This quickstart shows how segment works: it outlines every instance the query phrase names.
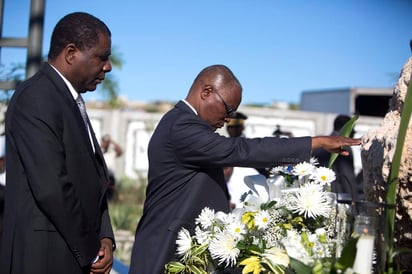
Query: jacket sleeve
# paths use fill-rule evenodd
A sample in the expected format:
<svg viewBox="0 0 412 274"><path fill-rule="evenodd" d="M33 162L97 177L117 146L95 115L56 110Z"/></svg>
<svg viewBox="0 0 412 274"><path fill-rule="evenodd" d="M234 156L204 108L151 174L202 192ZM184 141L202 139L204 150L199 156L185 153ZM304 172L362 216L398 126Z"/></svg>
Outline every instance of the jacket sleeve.
<svg viewBox="0 0 412 274"><path fill-rule="evenodd" d="M311 137L289 138L291 139L274 137L256 138L246 138L242 137L234 138L228 138L212 131L206 123L196 116L187 114L176 121L171 129L172 142L176 145L176 151L180 160L188 164L207 166L222 166L267 167L274 166L280 164L291 164L309 160L311 151Z"/></svg>
<svg viewBox="0 0 412 274"><path fill-rule="evenodd" d="M107 203L105 200L104 204L105 208L102 215L101 222L101 226L100 233L99 237L100 239L107 238L111 239L113 243L113 251L115 250L116 246L115 239L111 223L107 205Z"/></svg>

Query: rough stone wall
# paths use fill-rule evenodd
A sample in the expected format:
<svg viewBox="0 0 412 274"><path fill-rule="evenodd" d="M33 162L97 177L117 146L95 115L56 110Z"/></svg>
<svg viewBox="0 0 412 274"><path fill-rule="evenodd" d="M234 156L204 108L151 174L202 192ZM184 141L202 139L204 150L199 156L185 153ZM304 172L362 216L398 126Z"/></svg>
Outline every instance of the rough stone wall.
<svg viewBox="0 0 412 274"><path fill-rule="evenodd" d="M363 170L365 199L369 201L378 202L385 202L385 191L390 171L391 164L395 150L400 120L405 99L412 72L412 57L407 60L403 67L398 81L394 89L387 113L379 128L372 130L362 137L362 143L361 154ZM410 123L407 132L403 149L399 174L399 186L397 196L395 228L395 247L407 247L412 248L412 142L412 123ZM404 257L400 260L402 268L412 272L412 255L407 258Z"/></svg>

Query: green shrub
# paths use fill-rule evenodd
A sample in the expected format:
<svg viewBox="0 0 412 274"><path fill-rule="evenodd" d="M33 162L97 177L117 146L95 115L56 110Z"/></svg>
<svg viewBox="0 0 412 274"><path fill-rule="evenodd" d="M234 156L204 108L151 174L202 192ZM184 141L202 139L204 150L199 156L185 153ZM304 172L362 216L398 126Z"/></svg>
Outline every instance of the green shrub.
<svg viewBox="0 0 412 274"><path fill-rule="evenodd" d="M125 177L123 177L116 182L114 194L112 198L109 202L109 208L111 220L114 230L127 230L133 232L135 231L136 225L142 214L143 209L143 205L145 197L145 191L147 183L146 180L136 180Z"/></svg>

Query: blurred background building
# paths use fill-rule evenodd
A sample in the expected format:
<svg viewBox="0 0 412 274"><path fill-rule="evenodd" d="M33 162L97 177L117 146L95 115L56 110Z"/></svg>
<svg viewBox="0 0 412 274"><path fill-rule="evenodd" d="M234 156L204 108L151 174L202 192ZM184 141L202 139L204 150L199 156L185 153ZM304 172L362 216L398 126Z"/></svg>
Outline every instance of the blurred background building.
<svg viewBox="0 0 412 274"><path fill-rule="evenodd" d="M145 178L148 169L147 152L147 148L151 135L159 120L167 110L173 107L172 103L162 105L158 112L149 112L144 109L154 109L156 105L150 104L145 104L126 106L121 109L105 109L99 108L99 103L95 102L88 102L87 107L89 115L98 138L105 134L110 134L123 148L124 152L123 156L119 158L116 164L115 169L117 176L125 176L133 178ZM244 132L249 138L271 136L278 126L285 132L291 132L294 137L320 135L328 135L332 130L333 121L339 112L333 112L313 111L291 110L283 108L240 106L239 110L248 116ZM369 116L361 115L356 124L355 129L356 133L355 137L360 137L371 128L378 127L383 118L379 116ZM360 148L354 148L355 159L355 171L359 171L361 167L360 155L356 151ZM224 127L217 132L223 135L228 135Z"/></svg>

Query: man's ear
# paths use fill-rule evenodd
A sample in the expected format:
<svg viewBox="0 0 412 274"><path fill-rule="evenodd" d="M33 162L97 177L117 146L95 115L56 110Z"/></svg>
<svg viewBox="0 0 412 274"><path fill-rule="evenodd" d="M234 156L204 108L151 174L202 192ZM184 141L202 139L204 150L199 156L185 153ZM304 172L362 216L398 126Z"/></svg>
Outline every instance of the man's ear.
<svg viewBox="0 0 412 274"><path fill-rule="evenodd" d="M205 98L209 97L213 90L213 87L210 85L205 85L202 90L201 95L201 99L207 99Z"/></svg>
<svg viewBox="0 0 412 274"><path fill-rule="evenodd" d="M77 47L72 43L71 43L67 45L64 50L64 54L65 60L68 64L72 64L74 62L75 56L78 51Z"/></svg>

